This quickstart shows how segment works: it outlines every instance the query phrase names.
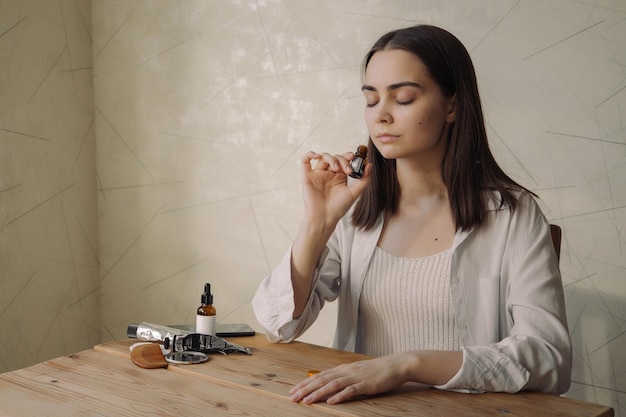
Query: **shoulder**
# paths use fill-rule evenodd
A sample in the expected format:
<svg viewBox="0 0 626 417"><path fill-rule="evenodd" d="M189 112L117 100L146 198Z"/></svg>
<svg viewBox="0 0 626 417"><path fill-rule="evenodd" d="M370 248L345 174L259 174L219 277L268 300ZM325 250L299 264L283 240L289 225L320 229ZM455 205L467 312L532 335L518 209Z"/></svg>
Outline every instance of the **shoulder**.
<svg viewBox="0 0 626 417"><path fill-rule="evenodd" d="M485 197L488 204L488 210L483 223L471 231L464 240L466 254L479 258L487 252L491 253L493 259L519 259L520 255L526 253L528 248L534 242L549 245L549 225L532 193L524 190L515 190L516 205L513 210L508 204L503 203L499 193L493 192L486 193Z"/></svg>
<svg viewBox="0 0 626 417"><path fill-rule="evenodd" d="M548 223L534 195L528 191L521 189L510 190L515 200L515 208L503 201L501 196L497 191L485 192L485 196L487 204L487 215L484 223L479 228L486 232L496 230L501 233L506 233L507 235L524 236L530 237L537 234Z"/></svg>
<svg viewBox="0 0 626 417"><path fill-rule="evenodd" d="M535 196L530 192L524 189L511 189L509 193L514 197L516 205L513 209L503 198L500 192L493 190L484 191L483 197L486 203L486 208L488 212L500 212L504 211L512 213L518 211L527 214L532 213L536 214L541 212Z"/></svg>

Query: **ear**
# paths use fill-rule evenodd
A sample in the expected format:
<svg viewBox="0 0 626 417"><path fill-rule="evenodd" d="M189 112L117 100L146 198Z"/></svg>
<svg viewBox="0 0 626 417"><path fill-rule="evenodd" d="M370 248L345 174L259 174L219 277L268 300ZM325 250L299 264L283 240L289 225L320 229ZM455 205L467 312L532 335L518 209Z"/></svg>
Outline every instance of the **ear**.
<svg viewBox="0 0 626 417"><path fill-rule="evenodd" d="M456 107L457 97L456 92L453 96L448 99L447 107L447 111L446 122L451 123L453 123L456 119Z"/></svg>

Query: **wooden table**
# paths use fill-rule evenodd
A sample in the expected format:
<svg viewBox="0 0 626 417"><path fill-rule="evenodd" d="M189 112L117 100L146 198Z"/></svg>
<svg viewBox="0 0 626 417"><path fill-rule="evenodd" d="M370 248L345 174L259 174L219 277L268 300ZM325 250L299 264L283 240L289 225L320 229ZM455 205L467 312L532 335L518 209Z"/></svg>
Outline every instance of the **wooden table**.
<svg viewBox="0 0 626 417"><path fill-rule="evenodd" d="M393 392L333 406L322 403L309 406L290 402L288 392L293 385L306 377L309 369L323 370L339 364L365 358L361 355L303 343L269 344L262 334L251 337L228 339L253 349L253 355L233 354L227 355L213 354L208 362L195 365L171 365L166 369L144 369L136 366L129 360L129 346L137 341L132 339L101 344L92 349L51 360L27 368L0 374L0 416L126 416L241 416L390 416L503 416L613 416L612 408L561 397L536 393L505 394L495 393L473 395L442 391L415 384L407 384Z"/></svg>

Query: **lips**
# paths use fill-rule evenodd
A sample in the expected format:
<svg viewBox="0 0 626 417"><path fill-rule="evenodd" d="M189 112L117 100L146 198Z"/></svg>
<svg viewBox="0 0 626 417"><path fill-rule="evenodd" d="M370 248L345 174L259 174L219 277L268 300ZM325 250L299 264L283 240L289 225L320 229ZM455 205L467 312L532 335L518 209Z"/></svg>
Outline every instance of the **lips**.
<svg viewBox="0 0 626 417"><path fill-rule="evenodd" d="M398 137L399 136L395 135L385 132L384 132L382 133L381 133L376 136L377 140L381 143L389 143L395 141Z"/></svg>

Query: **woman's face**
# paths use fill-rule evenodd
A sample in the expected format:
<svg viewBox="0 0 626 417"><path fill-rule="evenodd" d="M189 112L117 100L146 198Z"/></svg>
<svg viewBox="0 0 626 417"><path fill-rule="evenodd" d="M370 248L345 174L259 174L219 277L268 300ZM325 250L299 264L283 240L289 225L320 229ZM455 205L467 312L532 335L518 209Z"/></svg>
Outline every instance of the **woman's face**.
<svg viewBox="0 0 626 417"><path fill-rule="evenodd" d="M455 98L444 96L439 86L429 74L421 60L415 55L407 51L395 49L377 51L370 59L365 74L365 80L362 90L366 99L365 118L370 137L382 156L388 159L416 158L423 160L425 156L440 163L446 148L445 137L446 127L455 120Z"/></svg>

